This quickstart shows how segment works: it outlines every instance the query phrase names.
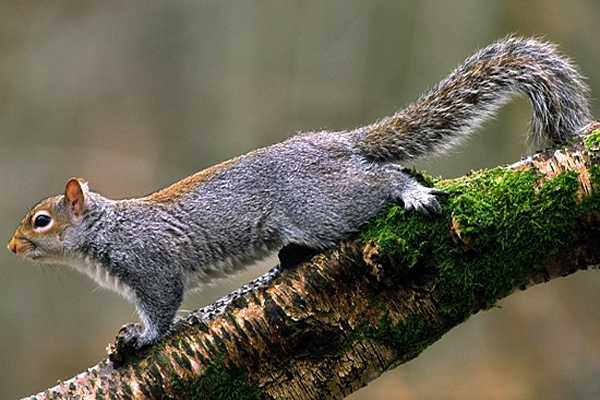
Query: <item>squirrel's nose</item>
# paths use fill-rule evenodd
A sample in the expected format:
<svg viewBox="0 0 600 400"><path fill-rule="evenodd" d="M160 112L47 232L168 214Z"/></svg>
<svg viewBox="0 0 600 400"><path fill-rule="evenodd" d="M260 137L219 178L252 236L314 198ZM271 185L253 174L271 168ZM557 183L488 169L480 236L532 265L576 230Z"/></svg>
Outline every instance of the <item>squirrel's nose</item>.
<svg viewBox="0 0 600 400"><path fill-rule="evenodd" d="M7 246L9 250L15 254L17 254L18 249L17 248L17 242L13 236L9 242Z"/></svg>

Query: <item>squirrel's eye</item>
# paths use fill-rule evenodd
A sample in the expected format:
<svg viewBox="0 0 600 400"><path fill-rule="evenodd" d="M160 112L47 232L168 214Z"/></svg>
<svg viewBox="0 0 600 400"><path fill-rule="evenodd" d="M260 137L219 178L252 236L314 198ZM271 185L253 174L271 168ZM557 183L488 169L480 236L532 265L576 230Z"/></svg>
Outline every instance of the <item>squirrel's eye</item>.
<svg viewBox="0 0 600 400"><path fill-rule="evenodd" d="M44 227L48 225L51 221L51 217L50 217L46 215L41 215L37 216L34 223L34 227Z"/></svg>
<svg viewBox="0 0 600 400"><path fill-rule="evenodd" d="M52 218L48 213L44 211L39 211L33 218L33 228L37 230L44 230L50 228L50 227L52 223Z"/></svg>

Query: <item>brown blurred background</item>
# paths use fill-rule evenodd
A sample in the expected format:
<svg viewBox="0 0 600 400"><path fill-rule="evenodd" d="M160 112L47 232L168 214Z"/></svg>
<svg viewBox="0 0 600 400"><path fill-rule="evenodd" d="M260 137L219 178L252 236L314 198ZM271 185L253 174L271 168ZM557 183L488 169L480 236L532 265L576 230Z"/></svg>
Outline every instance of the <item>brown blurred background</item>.
<svg viewBox="0 0 600 400"><path fill-rule="evenodd" d="M89 179L91 188L118 199L149 193L203 168L258 147L280 141L300 130L352 128L386 116L412 101L480 47L511 33L541 36L556 43L582 67L596 97L600 95L600 4L597 0L499 1L266 1L83 1L0 1L0 237L7 241L25 212L41 198L61 192L69 176ZM424 352L419 358L388 373L354 395L350 399L600 399L600 271L587 271L515 294L490 311L475 316ZM23 262L6 250L0 253L0 399L30 395L69 378L105 357L105 348L122 324L137 320L133 306L114 293L99 289L94 282L71 269ZM475 169L514 162L526 153L523 145L530 109L525 99L510 103L478 136L452 154L416 165L432 174L453 177ZM232 280L187 297L184 309L195 309L221 296L268 268L268 263ZM597 101L594 115L600 116Z"/></svg>

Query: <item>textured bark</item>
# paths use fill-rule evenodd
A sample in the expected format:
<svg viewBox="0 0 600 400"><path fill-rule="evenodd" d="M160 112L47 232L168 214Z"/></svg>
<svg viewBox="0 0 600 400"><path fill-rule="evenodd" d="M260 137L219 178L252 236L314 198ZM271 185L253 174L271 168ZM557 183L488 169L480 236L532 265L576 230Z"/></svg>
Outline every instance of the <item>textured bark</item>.
<svg viewBox="0 0 600 400"><path fill-rule="evenodd" d="M465 297L472 298L466 311L443 312L444 303L442 290L448 278L440 266L428 264L420 258L412 265L385 253L377 242L361 239L345 242L297 266L282 271L277 267L262 277L215 303L188 316L177 323L174 333L161 344L132 355L123 354L118 345L112 347L112 358L119 362L105 361L68 381L37 395L41 398L103 397L108 398L184 398L196 395L209 398L318 399L342 398L379 376L382 372L416 357L421 351L470 315L491 306L501 297L521 289L598 265L600 261L599 230L600 209L593 207L595 192L590 171L597 167L597 145L584 147L584 138L577 138L565 149L541 153L508 168L517 171L536 169L541 175L536 183L539 187L565 171L576 171L579 187L576 194L578 204L587 201L591 206L568 222L569 234L563 243L547 249L547 260L528 259L525 274L517 276L511 287L487 299L476 283L464 285ZM447 243L463 250L465 259L452 260L455 266L465 265L481 254L494 258L499 252L511 251L500 246L476 247L464 224L452 209L450 217L436 229L451 239ZM429 245L422 240L423 252L435 252L436 242ZM514 231L520 230L519 222L515 220ZM504 219L510 220L512 216L508 210ZM430 261L430 253L422 256ZM422 218L421 224L431 223Z"/></svg>

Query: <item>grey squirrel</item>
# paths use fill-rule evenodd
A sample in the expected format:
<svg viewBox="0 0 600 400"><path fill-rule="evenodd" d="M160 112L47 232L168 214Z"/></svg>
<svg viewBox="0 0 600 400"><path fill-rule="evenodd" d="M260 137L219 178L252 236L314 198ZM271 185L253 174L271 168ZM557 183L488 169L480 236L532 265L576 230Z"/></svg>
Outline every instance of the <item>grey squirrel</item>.
<svg viewBox="0 0 600 400"><path fill-rule="evenodd" d="M588 90L578 70L551 45L532 39L508 37L477 52L416 102L392 116L370 125L347 131L301 133L283 142L259 149L204 170L145 197L114 201L90 190L82 179L70 178L63 194L42 201L27 214L7 246L14 254L37 261L68 264L89 275L101 285L117 291L134 302L145 328L131 324L121 331L123 341L135 348L153 344L168 334L185 292L222 277L226 277L286 246L297 246L320 251L356 234L364 224L391 202L402 202L405 208L430 217L443 212L435 196L445 192L423 186L404 172L398 164L430 154L439 154L463 139L513 96L520 93L528 97L534 110L528 138L558 143L578 133L591 120L587 96Z"/></svg>

